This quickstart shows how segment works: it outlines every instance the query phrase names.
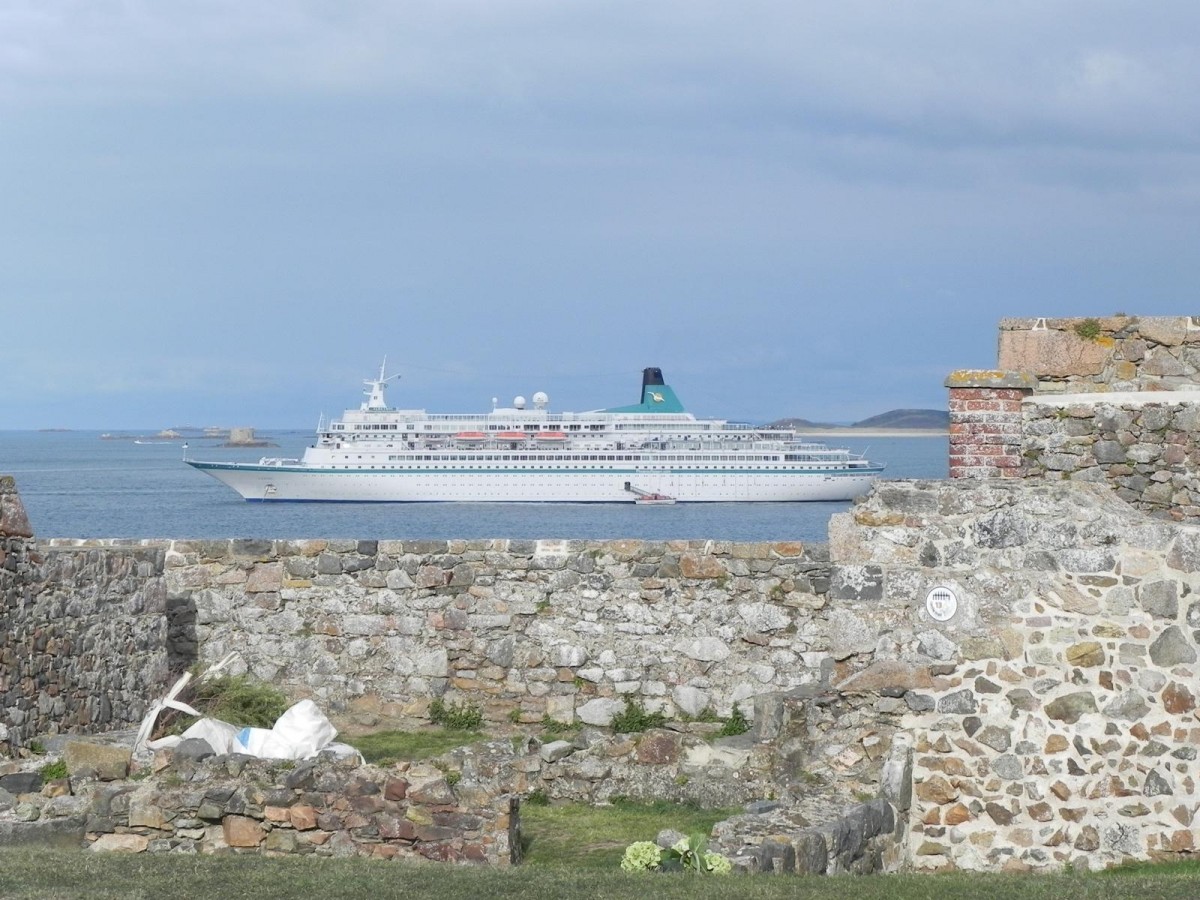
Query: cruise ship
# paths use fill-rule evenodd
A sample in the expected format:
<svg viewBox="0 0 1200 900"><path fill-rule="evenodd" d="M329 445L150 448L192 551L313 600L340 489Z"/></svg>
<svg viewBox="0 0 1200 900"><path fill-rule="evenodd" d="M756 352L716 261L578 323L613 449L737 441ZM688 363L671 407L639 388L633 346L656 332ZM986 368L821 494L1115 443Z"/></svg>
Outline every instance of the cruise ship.
<svg viewBox="0 0 1200 900"><path fill-rule="evenodd" d="M376 378L366 379L365 401L338 419L318 425L317 438L300 459L264 457L257 464L183 459L187 464L221 481L249 501L436 502L594 502L616 503L846 501L866 492L884 467L849 451L799 439L794 431L760 429L722 420L696 418L685 409L657 367L645 368L638 403L582 413L551 413L546 393L514 398L511 405L476 414L436 414L388 406L387 384L399 376L386 374L386 361Z"/></svg>

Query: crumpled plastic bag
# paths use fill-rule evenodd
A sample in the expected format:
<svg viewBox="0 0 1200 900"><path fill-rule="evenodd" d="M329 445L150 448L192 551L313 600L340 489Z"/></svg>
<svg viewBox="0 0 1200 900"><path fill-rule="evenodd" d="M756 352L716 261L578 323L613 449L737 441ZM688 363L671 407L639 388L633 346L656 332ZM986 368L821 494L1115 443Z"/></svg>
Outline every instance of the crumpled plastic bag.
<svg viewBox="0 0 1200 900"><path fill-rule="evenodd" d="M364 761L359 751L349 745L333 742L338 731L312 700L306 699L295 703L278 718L271 729L247 727L243 728L214 718L202 717L180 735L171 735L155 740L150 740L158 714L164 709L171 708L196 716L202 716L199 712L176 698L191 678L186 674L175 685L166 697L154 703L141 724L135 744L135 750L174 748L184 739L197 738L205 740L217 755L240 753L262 758L296 760L313 758L323 751L332 751L340 758L357 757L360 763ZM221 669L231 658L227 657L202 676Z"/></svg>
<svg viewBox="0 0 1200 900"><path fill-rule="evenodd" d="M234 751L264 758L297 760L314 757L332 742L338 731L312 700L305 699L294 704L278 718L271 729L245 728L237 732L236 739L240 749Z"/></svg>

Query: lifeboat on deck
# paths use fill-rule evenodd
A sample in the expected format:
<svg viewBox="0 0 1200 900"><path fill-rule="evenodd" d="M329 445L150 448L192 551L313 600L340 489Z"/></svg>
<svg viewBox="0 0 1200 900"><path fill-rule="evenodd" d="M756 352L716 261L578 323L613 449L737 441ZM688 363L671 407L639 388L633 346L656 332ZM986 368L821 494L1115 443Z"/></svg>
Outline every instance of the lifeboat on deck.
<svg viewBox="0 0 1200 900"><path fill-rule="evenodd" d="M472 446L480 444L486 439L486 435L481 432L460 432L454 435L454 441L461 445Z"/></svg>
<svg viewBox="0 0 1200 900"><path fill-rule="evenodd" d="M540 442L553 443L560 443L566 441L568 437L566 433L558 431L546 431L535 434L535 439Z"/></svg>
<svg viewBox="0 0 1200 900"><path fill-rule="evenodd" d="M518 431L505 431L493 434L494 441L503 442L525 442L530 436L524 432Z"/></svg>

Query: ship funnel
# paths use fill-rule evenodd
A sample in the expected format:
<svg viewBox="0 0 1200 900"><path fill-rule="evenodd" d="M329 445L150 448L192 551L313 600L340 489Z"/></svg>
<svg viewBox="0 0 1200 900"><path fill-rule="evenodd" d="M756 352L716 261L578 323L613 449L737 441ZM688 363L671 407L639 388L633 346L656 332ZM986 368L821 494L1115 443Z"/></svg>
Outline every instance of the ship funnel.
<svg viewBox="0 0 1200 900"><path fill-rule="evenodd" d="M612 408L602 411L612 413L683 413L685 410L672 389L665 383L661 368L657 367L648 367L643 370L643 379L639 403L629 406Z"/></svg>

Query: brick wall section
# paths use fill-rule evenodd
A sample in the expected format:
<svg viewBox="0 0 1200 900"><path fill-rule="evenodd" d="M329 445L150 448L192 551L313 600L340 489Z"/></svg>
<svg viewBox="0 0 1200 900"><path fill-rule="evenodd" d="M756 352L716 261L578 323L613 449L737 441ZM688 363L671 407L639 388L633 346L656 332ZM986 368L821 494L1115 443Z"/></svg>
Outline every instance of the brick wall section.
<svg viewBox="0 0 1200 900"><path fill-rule="evenodd" d="M949 473L951 478L971 478L1022 477L1022 402L1033 390L1036 380L1019 373L995 371L961 370L950 375L945 384L949 388L950 439Z"/></svg>

